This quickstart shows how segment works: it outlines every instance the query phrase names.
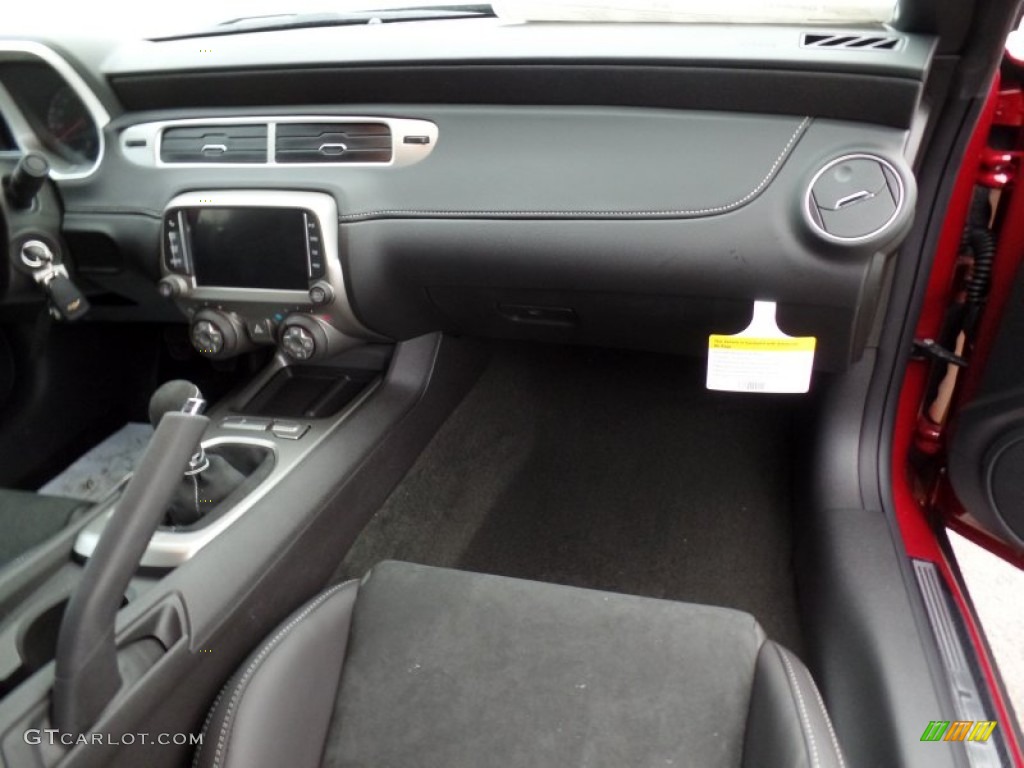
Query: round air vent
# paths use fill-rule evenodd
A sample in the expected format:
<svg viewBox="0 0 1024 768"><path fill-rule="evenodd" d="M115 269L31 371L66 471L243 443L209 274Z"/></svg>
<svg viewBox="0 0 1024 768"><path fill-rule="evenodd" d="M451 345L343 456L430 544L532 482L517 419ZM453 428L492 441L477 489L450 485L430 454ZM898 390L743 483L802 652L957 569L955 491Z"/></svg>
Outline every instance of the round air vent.
<svg viewBox="0 0 1024 768"><path fill-rule="evenodd" d="M902 215L905 206L906 190L900 174L890 162L878 156L867 154L850 154L832 160L814 175L808 188L805 204L805 212L814 232L828 241L846 244L857 244L887 236L896 221L905 219Z"/></svg>

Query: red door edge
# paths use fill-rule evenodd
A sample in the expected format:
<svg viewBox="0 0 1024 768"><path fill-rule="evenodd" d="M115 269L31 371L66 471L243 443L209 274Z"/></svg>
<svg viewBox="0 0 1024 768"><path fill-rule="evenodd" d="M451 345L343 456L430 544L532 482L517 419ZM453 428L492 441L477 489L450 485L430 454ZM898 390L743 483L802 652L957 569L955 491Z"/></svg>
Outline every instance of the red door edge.
<svg viewBox="0 0 1024 768"><path fill-rule="evenodd" d="M992 660L967 596L930 519L927 505L919 501L913 490L908 461L916 435L930 367L923 361L910 361L907 366L900 393L893 437L892 465L893 495L896 520L908 557L933 562L941 574L960 613L988 688L1005 742L1017 767L1024 768L1024 754ZM947 308L952 301L953 283L962 235L1000 95L1000 78L997 74L960 166L945 216L920 316L915 331L915 338L938 338ZM1008 278L1003 272L1010 269L1003 258L999 274L993 276L992 291L981 329L991 331L998 325L999 301L1005 301L1016 262ZM970 518L957 503L958 513L950 522L968 538L990 549L996 548L992 538L970 522ZM1022 566L1019 556L1005 548L999 554ZM1024 219L1022 215L1020 248L1017 253L1024 253ZM952 493L944 494L943 503L956 499ZM1015 196L1024 208L1024 194ZM982 346L980 353L985 356L989 348ZM1010 244L1000 243L1000 252Z"/></svg>

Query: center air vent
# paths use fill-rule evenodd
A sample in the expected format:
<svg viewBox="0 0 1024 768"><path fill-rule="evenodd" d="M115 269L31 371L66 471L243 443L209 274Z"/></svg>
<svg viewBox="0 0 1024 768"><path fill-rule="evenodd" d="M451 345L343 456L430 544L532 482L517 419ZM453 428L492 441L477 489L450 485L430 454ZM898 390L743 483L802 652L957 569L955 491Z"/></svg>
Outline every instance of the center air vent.
<svg viewBox="0 0 1024 768"><path fill-rule="evenodd" d="M267 124L222 124L167 128L163 131L160 149L160 160L165 163L265 163L267 159Z"/></svg>
<svg viewBox="0 0 1024 768"><path fill-rule="evenodd" d="M366 122L333 123L280 123L276 127L275 159L277 163L386 163L392 160L392 139L390 127L386 123Z"/></svg>
<svg viewBox="0 0 1024 768"><path fill-rule="evenodd" d="M802 38L802 47L853 50L894 50L899 46L901 39L895 36L887 35L838 34L806 33Z"/></svg>

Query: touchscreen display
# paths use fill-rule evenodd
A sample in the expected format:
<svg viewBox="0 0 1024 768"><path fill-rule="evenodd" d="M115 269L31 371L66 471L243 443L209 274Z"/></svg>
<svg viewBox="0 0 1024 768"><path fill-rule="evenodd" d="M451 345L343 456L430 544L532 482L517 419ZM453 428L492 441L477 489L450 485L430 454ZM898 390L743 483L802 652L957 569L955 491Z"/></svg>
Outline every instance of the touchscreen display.
<svg viewBox="0 0 1024 768"><path fill-rule="evenodd" d="M192 261L197 286L205 286L290 290L307 290L309 281L305 234L306 226L302 210L254 207L250 208L195 208L187 211Z"/></svg>

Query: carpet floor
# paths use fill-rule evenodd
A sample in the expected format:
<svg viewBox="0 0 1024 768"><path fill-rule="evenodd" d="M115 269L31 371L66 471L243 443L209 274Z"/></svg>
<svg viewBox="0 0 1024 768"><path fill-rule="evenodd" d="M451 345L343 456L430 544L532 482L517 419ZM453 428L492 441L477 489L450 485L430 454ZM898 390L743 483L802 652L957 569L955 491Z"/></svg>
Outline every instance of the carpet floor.
<svg viewBox="0 0 1024 768"><path fill-rule="evenodd" d="M791 557L792 411L795 400L774 396L710 393L703 386L704 366L676 358L625 352L510 344L497 346L486 371L358 538L339 568L338 578L360 577L378 560L395 559L620 592L731 607L753 613L771 637L799 652L801 644Z"/></svg>

